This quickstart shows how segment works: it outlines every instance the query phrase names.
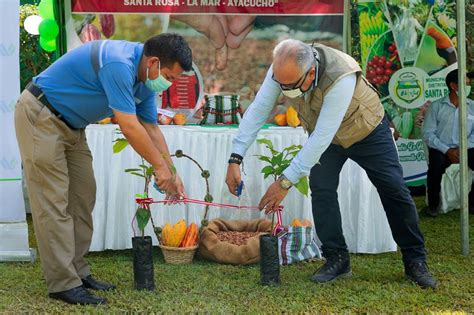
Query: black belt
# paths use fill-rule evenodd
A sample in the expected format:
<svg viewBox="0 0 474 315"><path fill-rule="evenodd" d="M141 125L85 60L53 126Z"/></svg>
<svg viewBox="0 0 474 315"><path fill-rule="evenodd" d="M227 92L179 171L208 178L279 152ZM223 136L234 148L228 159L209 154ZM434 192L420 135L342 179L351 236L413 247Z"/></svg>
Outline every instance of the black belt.
<svg viewBox="0 0 474 315"><path fill-rule="evenodd" d="M46 107L58 118L63 122L71 129L76 130L77 128L72 127L58 111L50 104L40 87L39 87L32 82L29 82L26 87L27 90L36 98Z"/></svg>

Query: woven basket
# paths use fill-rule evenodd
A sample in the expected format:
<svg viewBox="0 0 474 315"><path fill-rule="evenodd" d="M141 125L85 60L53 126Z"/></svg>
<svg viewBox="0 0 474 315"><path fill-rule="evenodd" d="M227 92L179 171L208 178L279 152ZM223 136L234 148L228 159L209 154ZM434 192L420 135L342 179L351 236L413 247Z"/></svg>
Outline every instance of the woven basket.
<svg viewBox="0 0 474 315"><path fill-rule="evenodd" d="M161 249L164 256L165 262L171 264L188 264L192 263L194 255L198 246L188 247L172 247L160 245L159 246Z"/></svg>

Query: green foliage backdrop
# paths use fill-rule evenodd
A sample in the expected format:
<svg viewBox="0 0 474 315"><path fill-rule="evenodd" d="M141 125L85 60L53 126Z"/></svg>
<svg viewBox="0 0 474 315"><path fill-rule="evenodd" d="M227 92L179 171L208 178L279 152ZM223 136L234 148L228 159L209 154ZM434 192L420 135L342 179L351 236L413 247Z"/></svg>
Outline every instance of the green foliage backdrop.
<svg viewBox="0 0 474 315"><path fill-rule="evenodd" d="M32 77L38 74L49 66L53 60L53 55L46 52L40 47L37 35L32 35L26 32L23 26L24 20L31 15L39 14L37 6L30 4L20 5L20 72L21 90L23 90L28 82L32 79Z"/></svg>

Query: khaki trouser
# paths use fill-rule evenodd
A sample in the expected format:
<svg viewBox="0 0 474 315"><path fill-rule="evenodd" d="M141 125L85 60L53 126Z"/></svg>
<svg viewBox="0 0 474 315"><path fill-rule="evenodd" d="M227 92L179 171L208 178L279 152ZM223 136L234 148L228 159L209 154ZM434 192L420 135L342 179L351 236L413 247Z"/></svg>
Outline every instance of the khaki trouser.
<svg viewBox="0 0 474 315"><path fill-rule="evenodd" d="M93 231L92 220L92 211L95 203L96 187L92 166L92 156L87 143L84 129L78 130L72 130L53 114L26 89L21 95L18 101L15 112L15 127L25 174L33 219L35 233L38 245L44 274L47 284L49 293L67 290L82 285L81 278L90 275L90 269L84 258L89 249Z"/></svg>

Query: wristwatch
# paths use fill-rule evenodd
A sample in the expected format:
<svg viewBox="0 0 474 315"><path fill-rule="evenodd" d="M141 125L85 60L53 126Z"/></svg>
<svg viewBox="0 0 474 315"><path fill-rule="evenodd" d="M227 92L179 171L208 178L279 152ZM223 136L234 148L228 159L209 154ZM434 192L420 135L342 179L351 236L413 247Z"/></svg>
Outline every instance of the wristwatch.
<svg viewBox="0 0 474 315"><path fill-rule="evenodd" d="M289 180L287 179L285 175L282 174L278 179L279 184L280 182L280 186L282 189L289 190L293 185L293 183Z"/></svg>

